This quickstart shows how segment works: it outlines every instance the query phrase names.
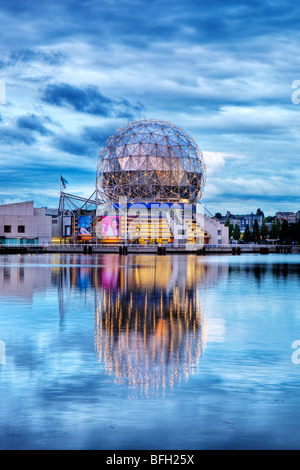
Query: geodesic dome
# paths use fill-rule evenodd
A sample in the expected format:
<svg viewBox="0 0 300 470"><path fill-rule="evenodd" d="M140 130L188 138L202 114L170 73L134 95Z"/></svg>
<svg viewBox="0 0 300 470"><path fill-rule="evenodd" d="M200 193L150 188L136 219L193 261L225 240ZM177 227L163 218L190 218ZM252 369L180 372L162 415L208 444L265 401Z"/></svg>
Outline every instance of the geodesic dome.
<svg viewBox="0 0 300 470"><path fill-rule="evenodd" d="M171 202L186 201L194 204L201 198L205 183L205 165L203 156L196 143L187 133L173 124L164 121L148 119L131 123L118 130L116 134L107 140L107 145L100 153L97 168L97 181L98 189L111 201L116 201L121 197L127 197L128 202L144 201Z"/></svg>

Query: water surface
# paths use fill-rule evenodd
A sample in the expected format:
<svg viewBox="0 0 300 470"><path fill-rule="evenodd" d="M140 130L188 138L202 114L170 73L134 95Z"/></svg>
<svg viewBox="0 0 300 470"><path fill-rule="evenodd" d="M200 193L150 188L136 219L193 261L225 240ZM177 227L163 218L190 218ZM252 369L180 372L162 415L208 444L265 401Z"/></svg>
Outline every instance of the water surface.
<svg viewBox="0 0 300 470"><path fill-rule="evenodd" d="M300 369L293 343L300 339L300 255L197 256L193 255L49 255L7 255L0 257L0 449L228 449L233 448L298 449L300 445L299 377Z"/></svg>

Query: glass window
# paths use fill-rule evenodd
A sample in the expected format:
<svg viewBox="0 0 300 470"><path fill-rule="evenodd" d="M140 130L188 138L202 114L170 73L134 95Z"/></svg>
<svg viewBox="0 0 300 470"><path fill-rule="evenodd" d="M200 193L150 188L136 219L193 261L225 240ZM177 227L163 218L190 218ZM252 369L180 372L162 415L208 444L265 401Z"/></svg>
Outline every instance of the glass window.
<svg viewBox="0 0 300 470"><path fill-rule="evenodd" d="M25 226L21 225L19 225L18 228L18 233L25 233Z"/></svg>
<svg viewBox="0 0 300 470"><path fill-rule="evenodd" d="M5 225L4 228L4 233L11 233L11 225Z"/></svg>

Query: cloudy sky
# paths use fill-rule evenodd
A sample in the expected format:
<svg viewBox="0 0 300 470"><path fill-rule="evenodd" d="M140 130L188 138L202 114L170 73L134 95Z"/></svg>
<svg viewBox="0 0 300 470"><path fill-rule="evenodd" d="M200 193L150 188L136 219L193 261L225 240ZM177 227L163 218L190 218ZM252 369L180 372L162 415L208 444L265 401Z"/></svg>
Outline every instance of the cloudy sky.
<svg viewBox="0 0 300 470"><path fill-rule="evenodd" d="M300 42L300 7L297 2L289 0L228 0L66 0L62 1L0 0L0 166L0 204L34 199L36 206L58 207L60 173L68 180L67 192L90 197L95 187L95 171L99 152L109 136L121 126L134 120L153 118L168 120L183 128L193 136L204 154L207 167L207 183L202 201L212 213L229 211L236 213L255 211L259 206L267 215L279 210L299 211L300 141L300 72L299 46Z"/></svg>

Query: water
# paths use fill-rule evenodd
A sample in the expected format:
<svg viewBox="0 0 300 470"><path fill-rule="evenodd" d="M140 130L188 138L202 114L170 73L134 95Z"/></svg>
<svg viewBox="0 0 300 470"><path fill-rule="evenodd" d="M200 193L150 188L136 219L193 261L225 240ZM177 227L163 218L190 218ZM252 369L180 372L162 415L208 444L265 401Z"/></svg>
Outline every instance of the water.
<svg viewBox="0 0 300 470"><path fill-rule="evenodd" d="M292 348L293 342L300 339L300 255L185 256L181 255L162 256L144 255L49 255L9 255L0 257L0 449L178 449L298 449L300 445L299 373L297 349Z"/></svg>

